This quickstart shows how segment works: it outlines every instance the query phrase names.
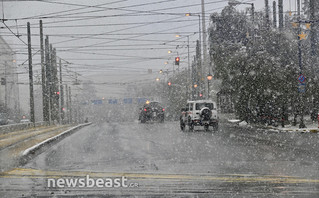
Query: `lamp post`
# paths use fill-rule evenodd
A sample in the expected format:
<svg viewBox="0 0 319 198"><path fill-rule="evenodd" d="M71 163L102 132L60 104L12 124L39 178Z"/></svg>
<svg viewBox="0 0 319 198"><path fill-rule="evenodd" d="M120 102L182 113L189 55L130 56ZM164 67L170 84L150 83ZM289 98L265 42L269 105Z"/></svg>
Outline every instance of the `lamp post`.
<svg viewBox="0 0 319 198"><path fill-rule="evenodd" d="M208 90L207 99L209 99L210 95L210 81L212 80L213 76L209 73L207 76L208 83L208 87L207 92Z"/></svg>
<svg viewBox="0 0 319 198"><path fill-rule="evenodd" d="M229 6L234 6L243 4L250 5L252 6L251 11L251 15L253 23L254 21L254 3L249 3L241 2L234 0L232 0L228 2Z"/></svg>
<svg viewBox="0 0 319 198"><path fill-rule="evenodd" d="M200 52L202 52L201 44L202 40L201 35L202 32L201 27L201 16L200 14L186 13L185 16L198 16L199 18L199 44ZM202 62L201 60L199 64L200 66L200 68L202 68ZM203 71L201 71L201 74L204 74L203 73ZM202 59L203 58L199 59L202 60ZM202 70L204 69L202 69L200 69ZM202 76L203 76L203 75L200 75Z"/></svg>
<svg viewBox="0 0 319 198"><path fill-rule="evenodd" d="M254 7L254 3L250 3L240 2L236 0L232 0L228 2L229 6L234 6L243 4L247 5L251 5L251 16L253 28L253 32L252 37L253 35L253 39L254 41L255 34L254 19L254 12L255 8Z"/></svg>

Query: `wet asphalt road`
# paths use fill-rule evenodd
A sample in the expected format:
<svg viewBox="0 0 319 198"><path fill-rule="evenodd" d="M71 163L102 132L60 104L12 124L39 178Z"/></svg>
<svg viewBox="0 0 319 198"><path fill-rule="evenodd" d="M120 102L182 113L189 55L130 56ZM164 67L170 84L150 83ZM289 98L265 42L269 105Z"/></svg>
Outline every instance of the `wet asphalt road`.
<svg viewBox="0 0 319 198"><path fill-rule="evenodd" d="M179 128L178 122L154 123L141 124L136 122L125 122L123 123L108 123L94 124L84 128L51 146L44 152L30 160L27 164L1 174L0 179L0 197L26 197L30 196L59 197L81 197L127 196L178 197L319 197L319 135L308 133L284 133L246 128L242 128L222 123L219 132L205 132L201 130L181 132ZM89 175L93 178L104 178L126 176L129 183L137 185L127 188L108 188L70 187L58 188L48 187L48 178L80 178Z"/></svg>

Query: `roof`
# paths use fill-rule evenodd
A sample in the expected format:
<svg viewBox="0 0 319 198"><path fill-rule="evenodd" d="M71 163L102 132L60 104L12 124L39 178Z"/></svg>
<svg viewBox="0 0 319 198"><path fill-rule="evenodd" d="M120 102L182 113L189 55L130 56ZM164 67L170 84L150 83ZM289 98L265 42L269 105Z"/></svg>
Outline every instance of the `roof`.
<svg viewBox="0 0 319 198"><path fill-rule="evenodd" d="M196 100L194 101L186 101L189 103L196 103L194 102L199 103L216 103L214 101L210 100Z"/></svg>

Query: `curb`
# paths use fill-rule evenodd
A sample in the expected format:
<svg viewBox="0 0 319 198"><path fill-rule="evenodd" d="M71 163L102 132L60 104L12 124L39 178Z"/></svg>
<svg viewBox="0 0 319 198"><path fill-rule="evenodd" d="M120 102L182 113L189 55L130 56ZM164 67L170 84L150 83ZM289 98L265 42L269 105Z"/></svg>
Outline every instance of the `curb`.
<svg viewBox="0 0 319 198"><path fill-rule="evenodd" d="M294 129L296 130L290 129L281 129L271 126L255 125L250 125L248 126L262 129L270 129L282 132L293 132L306 133L310 132L311 133L319 133L319 128L317 129L313 128L305 129ZM230 122L228 119L227 123L230 124L231 124L237 127L241 127L239 126L239 122ZM241 126L243 127L247 127L248 125L246 126Z"/></svg>
<svg viewBox="0 0 319 198"><path fill-rule="evenodd" d="M84 123L86 124L81 124L71 128L55 136L41 142L27 149L22 152L22 159L24 159L31 155L35 154L36 152L37 151L43 147L47 144L51 143L73 132L76 130L81 128L85 126L91 125L93 123Z"/></svg>

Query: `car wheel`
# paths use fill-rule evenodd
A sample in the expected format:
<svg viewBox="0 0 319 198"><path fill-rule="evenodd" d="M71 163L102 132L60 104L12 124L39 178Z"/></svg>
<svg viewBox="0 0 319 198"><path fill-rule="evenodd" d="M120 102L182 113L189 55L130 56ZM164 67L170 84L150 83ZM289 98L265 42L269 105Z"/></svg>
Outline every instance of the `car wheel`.
<svg viewBox="0 0 319 198"><path fill-rule="evenodd" d="M204 125L204 129L205 131L209 131L209 125Z"/></svg>
<svg viewBox="0 0 319 198"><path fill-rule="evenodd" d="M141 123L145 123L147 121L145 119L141 118Z"/></svg>
<svg viewBox="0 0 319 198"><path fill-rule="evenodd" d="M214 131L218 131L218 123L215 123L213 126Z"/></svg>
<svg viewBox="0 0 319 198"><path fill-rule="evenodd" d="M185 131L185 123L182 121L180 121L180 127L182 131Z"/></svg>
<svg viewBox="0 0 319 198"><path fill-rule="evenodd" d="M191 123L189 125L189 131L193 131L194 129L194 125L195 124Z"/></svg>
<svg viewBox="0 0 319 198"><path fill-rule="evenodd" d="M160 123L164 123L164 116L161 116L160 121Z"/></svg>

